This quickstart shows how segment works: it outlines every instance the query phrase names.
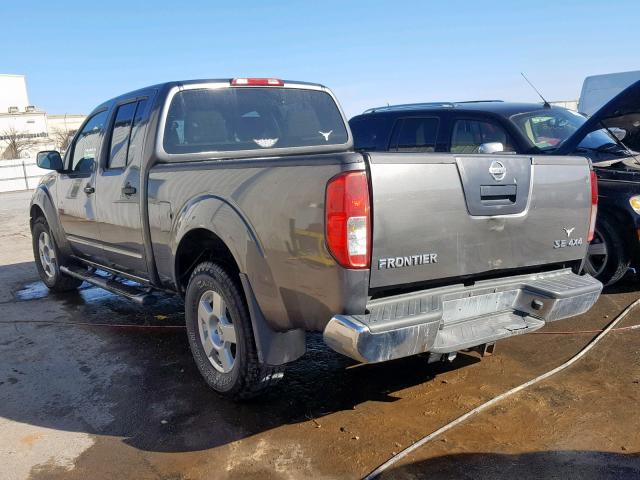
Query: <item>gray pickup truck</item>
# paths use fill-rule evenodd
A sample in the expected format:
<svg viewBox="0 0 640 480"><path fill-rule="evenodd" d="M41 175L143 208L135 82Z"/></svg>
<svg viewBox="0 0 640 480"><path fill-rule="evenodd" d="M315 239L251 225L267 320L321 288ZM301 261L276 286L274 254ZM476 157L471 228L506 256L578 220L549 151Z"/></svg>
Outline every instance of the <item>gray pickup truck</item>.
<svg viewBox="0 0 640 480"><path fill-rule="evenodd" d="M597 208L596 182L588 161L580 157L354 152L350 129L332 93L321 85L272 79L175 81L138 90L103 103L88 116L63 158L57 151L39 152L38 165L51 170L36 189L30 208L34 253L39 274L49 288L59 291L77 288L84 280L148 306L161 292L184 296L186 325L192 354L204 378L214 390L235 398L252 396L281 378L284 365L305 353L305 332L320 331L329 347L360 362L379 362L427 352L427 361L447 358L460 350L492 346L498 339L534 331L546 323L583 313L595 303L603 286L591 277L580 273Z"/></svg>

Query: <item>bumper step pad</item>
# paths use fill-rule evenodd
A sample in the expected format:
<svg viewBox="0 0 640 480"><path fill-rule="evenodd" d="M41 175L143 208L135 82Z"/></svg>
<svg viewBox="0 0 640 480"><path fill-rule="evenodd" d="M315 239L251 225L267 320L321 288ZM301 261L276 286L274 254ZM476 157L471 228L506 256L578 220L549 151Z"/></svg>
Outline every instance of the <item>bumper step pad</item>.
<svg viewBox="0 0 640 480"><path fill-rule="evenodd" d="M451 325L444 325L437 335L435 342L429 351L436 353L449 353L473 347L513 336L532 332L544 326L544 321L527 316L521 316L510 313L505 313L490 317L482 317L461 322Z"/></svg>

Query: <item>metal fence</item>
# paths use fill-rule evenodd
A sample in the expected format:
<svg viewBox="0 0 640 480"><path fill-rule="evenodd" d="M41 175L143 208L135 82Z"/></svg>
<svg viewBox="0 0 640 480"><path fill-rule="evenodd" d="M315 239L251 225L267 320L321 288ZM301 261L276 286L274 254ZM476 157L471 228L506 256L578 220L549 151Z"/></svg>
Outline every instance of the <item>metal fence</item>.
<svg viewBox="0 0 640 480"><path fill-rule="evenodd" d="M24 158L26 159L6 160L0 160L0 192L7 192L33 189L38 185L40 178L48 171L37 167L35 158Z"/></svg>

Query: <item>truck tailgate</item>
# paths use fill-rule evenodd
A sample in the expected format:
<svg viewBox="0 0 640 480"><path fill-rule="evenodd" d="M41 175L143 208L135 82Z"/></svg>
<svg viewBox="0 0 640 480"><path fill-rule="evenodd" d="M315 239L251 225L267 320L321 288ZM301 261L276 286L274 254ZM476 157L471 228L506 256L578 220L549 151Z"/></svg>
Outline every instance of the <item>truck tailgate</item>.
<svg viewBox="0 0 640 480"><path fill-rule="evenodd" d="M586 253L591 203L589 160L581 157L553 156L423 154L403 153L369 153L368 157L370 170L372 206L372 254L370 287L375 288L485 273L498 270L549 264L582 259Z"/></svg>

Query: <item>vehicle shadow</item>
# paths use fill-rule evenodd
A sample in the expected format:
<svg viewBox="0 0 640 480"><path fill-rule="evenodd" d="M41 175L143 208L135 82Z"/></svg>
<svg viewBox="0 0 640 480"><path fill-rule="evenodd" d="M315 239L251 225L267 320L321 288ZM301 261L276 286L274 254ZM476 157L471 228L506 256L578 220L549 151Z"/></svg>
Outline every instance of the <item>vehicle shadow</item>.
<svg viewBox="0 0 640 480"><path fill-rule="evenodd" d="M636 453L629 454L595 451L545 451L511 455L492 453L477 453L445 455L392 468L378 478L383 479L407 479L416 480L425 479L432 480L486 478L500 480L523 479L558 479L563 478L587 480L623 479L640 478L640 455Z"/></svg>
<svg viewBox="0 0 640 480"><path fill-rule="evenodd" d="M461 354L453 363L428 364L425 355L374 365L358 365L326 347L320 334L308 334L306 355L288 367L284 380L265 396L238 404L221 397L207 387L192 359L183 325L182 303L173 297L164 298L151 308L139 306L102 290L85 285L79 291L62 294L51 293L37 280L14 285L13 300L2 304L3 315L0 321L0 418L56 429L122 437L124 442L136 448L156 452L183 452L209 449L287 424L302 422L343 410L351 410L364 401L392 402L398 400L394 392L429 381L442 372L465 367L480 360L474 355ZM25 270L24 265L0 267L0 274L7 278L7 269Z"/></svg>
<svg viewBox="0 0 640 480"><path fill-rule="evenodd" d="M364 401L393 402L400 399L394 392L429 381L442 372L466 366L479 360L471 355L463 355L451 364L427 365L426 357L416 357L376 365L356 366L352 361L329 350L324 344L320 335L308 335L307 354L287 368L284 380L274 389L263 396L249 401L238 403L222 398L205 385L192 361L184 334L163 337L164 353L174 356L182 373L179 379L175 377L175 372L162 367L159 359L145 362L144 389L149 392L145 399L155 410L167 411L168 424L164 426L156 415L156 421L144 422L145 428L129 435L125 442L137 448L155 451L182 451L202 450L222 445L281 426L320 418L338 411L351 410ZM149 342L148 354L154 341L152 337L144 340ZM154 417L152 413L140 410L139 414Z"/></svg>

